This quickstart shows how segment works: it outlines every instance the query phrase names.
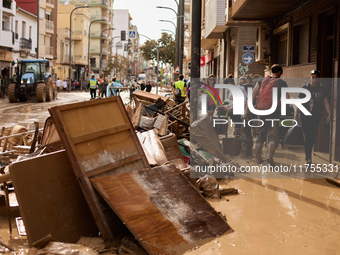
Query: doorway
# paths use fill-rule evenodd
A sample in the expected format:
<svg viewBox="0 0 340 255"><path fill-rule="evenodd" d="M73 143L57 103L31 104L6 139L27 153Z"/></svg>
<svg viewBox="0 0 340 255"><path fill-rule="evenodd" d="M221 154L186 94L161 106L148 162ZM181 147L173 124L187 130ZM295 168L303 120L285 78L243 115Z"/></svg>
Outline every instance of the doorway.
<svg viewBox="0 0 340 255"><path fill-rule="evenodd" d="M334 71L334 44L335 36L334 38L335 28L335 16L334 11L319 14L318 21L319 26L318 29L317 68L321 73L321 78L329 78L327 79L323 79L322 83L327 89L329 97L329 101L332 109L332 100L331 95L333 95L333 83ZM324 111L324 114L320 121L318 134L315 141L314 151L318 152L329 153L330 137L330 125L326 123L326 114Z"/></svg>

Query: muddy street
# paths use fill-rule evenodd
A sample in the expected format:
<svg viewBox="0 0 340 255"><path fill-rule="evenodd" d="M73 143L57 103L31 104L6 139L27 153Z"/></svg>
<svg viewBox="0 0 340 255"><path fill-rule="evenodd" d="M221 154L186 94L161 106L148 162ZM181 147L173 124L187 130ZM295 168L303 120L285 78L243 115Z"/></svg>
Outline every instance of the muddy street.
<svg viewBox="0 0 340 255"><path fill-rule="evenodd" d="M40 126L43 127L46 119L49 115L48 109L54 106L67 104L87 100L90 98L89 93L83 92L59 92L56 100L42 103L38 103L33 95L27 102L8 103L8 98L1 99L0 104L1 105L0 112L0 126L3 126L7 128L12 127L16 125L21 125L29 129L34 128L34 121L38 121Z"/></svg>
<svg viewBox="0 0 340 255"><path fill-rule="evenodd" d="M238 190L238 194L225 195L220 199L206 198L210 205L218 212L226 216L228 225L232 228L233 232L228 232L216 238L211 238L185 254L189 255L244 254L328 254L340 254L340 245L338 241L340 236L340 188L327 182L325 178L316 174L308 175L301 174L300 178L293 178L283 174L275 176L281 178L271 178L272 176L264 174L259 179L245 174L244 178L226 178L219 180L219 184L224 187L234 188ZM77 102L88 101L90 97L89 93L73 92L58 93L58 100L46 103L38 103L32 99L25 103L17 103L11 104L4 100L0 102L2 106L0 110L0 125L8 128L18 125L22 125L33 130L34 121L39 121L40 127L44 125L46 118L50 115L48 109L52 107ZM19 236L17 228L15 218L21 215L17 209L11 212L12 220L12 236L9 232L9 228L5 204L3 195L0 213L0 235L3 241L23 254L28 251L29 246L26 236ZM274 156L278 164L290 164L299 165L304 163L304 154L303 147L289 148L279 146ZM320 153L313 153L318 163L326 163L329 155ZM232 158L241 165L252 165L249 160L243 160ZM128 92L122 92L123 102L129 102ZM136 202L130 207L136 209ZM112 204L118 199L112 199ZM143 182L142 188L147 184ZM170 202L166 206L171 206ZM166 214L167 210L162 211Z"/></svg>

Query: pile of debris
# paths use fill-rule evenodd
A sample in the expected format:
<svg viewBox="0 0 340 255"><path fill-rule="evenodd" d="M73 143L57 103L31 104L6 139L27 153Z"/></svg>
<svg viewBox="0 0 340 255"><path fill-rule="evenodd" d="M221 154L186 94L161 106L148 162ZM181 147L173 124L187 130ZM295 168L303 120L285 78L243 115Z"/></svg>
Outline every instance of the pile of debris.
<svg viewBox="0 0 340 255"><path fill-rule="evenodd" d="M175 134L179 138L189 138L190 116L190 111L187 106L186 102L178 105L167 97L160 97L154 94L142 91L134 91L133 96L134 102L136 106L134 112L129 111L132 123L135 129L143 131L154 129L156 133L162 136L166 135L171 132Z"/></svg>
<svg viewBox="0 0 340 255"><path fill-rule="evenodd" d="M47 119L40 141L41 146L28 156L9 165L10 176L18 202L20 214L24 223L30 247L35 247L37 254L48 253L55 254L59 251L67 248L83 252L75 243L90 247L85 253L94 254L109 252L115 254L181 254L200 245L205 239L219 236L232 230L223 217L204 199L199 190L203 189L204 194L209 195L207 191L218 192L220 197L222 191L213 179L206 177L199 180L191 176L193 170L188 164L190 160L189 123L190 112L185 103L177 105L167 98L144 92L137 92L134 97L136 107L124 106L120 96L54 107L49 110L51 118ZM95 248L91 246L92 239L87 239L90 244L83 243L81 237L98 238L98 232L102 241L102 246ZM196 143L206 149L196 134ZM228 194L234 194L238 191L229 189ZM194 154L202 155L195 149Z"/></svg>

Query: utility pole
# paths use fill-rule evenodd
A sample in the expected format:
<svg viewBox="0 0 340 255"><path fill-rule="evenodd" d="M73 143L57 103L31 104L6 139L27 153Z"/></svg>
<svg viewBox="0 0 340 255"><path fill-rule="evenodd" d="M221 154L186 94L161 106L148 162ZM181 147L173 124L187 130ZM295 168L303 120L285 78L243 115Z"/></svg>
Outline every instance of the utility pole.
<svg viewBox="0 0 340 255"><path fill-rule="evenodd" d="M201 14L202 4L201 0L197 0L192 6L192 15L191 17L192 25L191 54L191 87L190 91L191 95L190 94L191 108L191 115L190 117L191 123L197 120L198 100L198 93L200 74L200 63L201 41Z"/></svg>
<svg viewBox="0 0 340 255"><path fill-rule="evenodd" d="M179 24L179 54L178 58L179 64L179 73L182 74L183 74L183 57L184 39L184 0L179 0L179 10L178 15L180 23ZM192 5L196 5L196 3Z"/></svg>
<svg viewBox="0 0 340 255"><path fill-rule="evenodd" d="M37 0L37 51L36 49L37 55L37 59L39 59L39 27L40 15L39 0Z"/></svg>
<svg viewBox="0 0 340 255"><path fill-rule="evenodd" d="M179 64L179 55L180 48L179 44L180 40L180 7L180 3L178 3L177 6L177 19L176 34L175 39L176 43L175 56L175 64L174 69L176 69ZM177 80L178 74L174 74L174 83Z"/></svg>

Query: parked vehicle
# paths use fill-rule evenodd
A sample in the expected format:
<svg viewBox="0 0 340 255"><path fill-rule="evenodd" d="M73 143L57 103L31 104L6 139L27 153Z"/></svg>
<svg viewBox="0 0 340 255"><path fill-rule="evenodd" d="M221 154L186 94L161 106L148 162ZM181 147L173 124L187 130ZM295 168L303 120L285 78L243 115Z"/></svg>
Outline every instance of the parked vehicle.
<svg viewBox="0 0 340 255"><path fill-rule="evenodd" d="M22 60L18 61L18 67L16 67L16 79L8 85L8 94L9 102L13 103L18 101L27 101L29 95L35 95L38 102L42 102L54 100L57 96L57 92L56 85L52 81L51 74L46 72L46 70L49 66L48 60L44 59L38 59L34 60Z"/></svg>

